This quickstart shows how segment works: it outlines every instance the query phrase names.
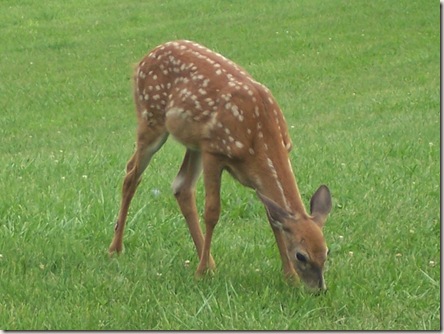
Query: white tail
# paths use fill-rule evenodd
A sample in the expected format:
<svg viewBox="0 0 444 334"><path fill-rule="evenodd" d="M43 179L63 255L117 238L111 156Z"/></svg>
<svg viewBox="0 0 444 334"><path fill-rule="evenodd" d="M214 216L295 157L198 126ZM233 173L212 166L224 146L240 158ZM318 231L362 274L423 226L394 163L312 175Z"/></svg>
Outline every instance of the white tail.
<svg viewBox="0 0 444 334"><path fill-rule="evenodd" d="M110 253L121 252L124 228L129 206L144 171L155 153L159 150L170 134L186 147L186 154L178 174L172 185L174 194L187 223L200 260L196 273L198 277L208 269L214 269L215 265L210 252L211 239L220 214L220 195L221 173L226 170L243 185L255 189L264 205L276 239L283 265L284 274L288 277L301 278L310 288L325 289L323 270L327 255L327 249L322 232L322 227L331 208L330 192L326 186L321 186L311 199L311 216L306 211L296 184L288 154L292 146L282 112L269 90L255 80L243 69L224 57L196 43L182 40L165 43L155 48L137 66L134 77L134 93L138 122L136 151L128 163L122 191L122 201L113 240L109 249ZM204 220L206 228L204 237L200 228L195 201L195 184L203 169L205 196Z"/></svg>

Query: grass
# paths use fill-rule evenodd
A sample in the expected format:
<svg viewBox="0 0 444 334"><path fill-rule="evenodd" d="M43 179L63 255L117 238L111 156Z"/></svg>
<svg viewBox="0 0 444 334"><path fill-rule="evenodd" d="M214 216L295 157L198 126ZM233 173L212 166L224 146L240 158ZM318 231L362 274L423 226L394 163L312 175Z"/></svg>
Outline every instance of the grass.
<svg viewBox="0 0 444 334"><path fill-rule="evenodd" d="M0 156L0 218L0 329L184 329L401 330L440 330L440 178L439 9L432 2L296 1L149 1L31 1L1 1L0 6L1 81ZM251 192L224 175L222 190L223 211L212 246L218 269L214 276L197 282L192 278L198 259L169 187L180 165L184 148L170 140L154 158L133 202L125 237L125 255L109 260L107 253L118 208L125 163L133 152L135 121L131 96L132 65L157 44L180 37L199 41L236 61L271 89L284 111L295 147L290 156L305 203L320 183L328 184L333 193L334 207L324 231L331 251L326 276L329 293L316 297L282 280L280 258L262 207ZM202 182L198 184L198 207L203 208Z"/></svg>

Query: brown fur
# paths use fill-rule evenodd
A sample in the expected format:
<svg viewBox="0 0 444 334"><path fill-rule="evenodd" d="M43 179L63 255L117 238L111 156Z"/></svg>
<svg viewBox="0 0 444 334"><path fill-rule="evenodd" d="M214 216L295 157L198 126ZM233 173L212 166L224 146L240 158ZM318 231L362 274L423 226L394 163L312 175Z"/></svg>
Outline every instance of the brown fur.
<svg viewBox="0 0 444 334"><path fill-rule="evenodd" d="M292 146L284 116L270 91L251 77L244 69L218 54L196 43L188 41L175 41L163 44L157 47L141 60L134 73L134 94L138 123L136 151L127 165L127 173L123 185L121 206L113 240L109 249L110 253L121 252L123 245L123 233L129 206L143 172L154 155L170 134L187 148L184 160L173 185L173 193L186 220L200 260L196 275L200 276L208 269L214 269L215 265L210 253L212 235L220 214L220 193L221 173L226 170L243 185L255 189L265 206L278 246L286 276L295 278L299 275L309 287L324 289L323 269L326 258L327 249L321 229L331 207L330 194L327 187L321 187L312 198L311 206L315 211L308 214L301 199L288 156ZM206 227L205 238L201 231L195 201L195 184L202 170L204 175L205 197L204 219ZM302 264L298 257L307 261Z"/></svg>

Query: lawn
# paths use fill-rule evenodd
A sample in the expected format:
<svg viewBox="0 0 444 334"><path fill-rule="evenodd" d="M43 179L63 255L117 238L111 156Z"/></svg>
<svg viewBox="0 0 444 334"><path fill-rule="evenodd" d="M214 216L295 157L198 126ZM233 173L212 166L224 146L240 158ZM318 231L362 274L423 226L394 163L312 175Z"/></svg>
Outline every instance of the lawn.
<svg viewBox="0 0 444 334"><path fill-rule="evenodd" d="M0 328L5 330L82 329L92 330L147 329L370 330L437 330L441 328L440 307L440 41L438 4L430 1L265 1L206 1L202 0L152 1L55 1L8 0L0 2L0 104L1 108L0 129ZM331 252L325 276L329 290L319 297L284 281L278 251L262 205L253 193L224 174L222 189L222 215L214 235L212 252L218 267L214 275L197 282L193 276L198 262L192 241L171 191L171 183L178 170L185 149L171 139L153 159L133 201L125 234L125 253L109 259L107 252L118 210L125 165L134 150L136 120L133 107L131 78L134 65L145 53L162 42L182 38L195 40L221 53L247 69L258 80L270 88L285 114L294 146L290 158L306 206L311 195L322 182L330 186L334 205L324 231ZM203 181L198 182L198 208L203 209Z"/></svg>

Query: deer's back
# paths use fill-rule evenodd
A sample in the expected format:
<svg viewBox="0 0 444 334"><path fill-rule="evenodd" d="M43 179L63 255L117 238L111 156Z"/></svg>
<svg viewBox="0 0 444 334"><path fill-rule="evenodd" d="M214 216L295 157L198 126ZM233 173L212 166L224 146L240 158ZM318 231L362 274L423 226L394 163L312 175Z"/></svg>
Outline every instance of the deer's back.
<svg viewBox="0 0 444 334"><path fill-rule="evenodd" d="M176 41L163 44L157 47L141 60L135 72L135 98L139 120L153 127L164 127L180 142L190 148L204 150L224 155L230 158L238 158L248 155L253 156L258 149L258 145L265 133L268 138L275 136L288 151L291 145L284 119L279 107L268 89L253 79L244 69L221 55L191 41Z"/></svg>

